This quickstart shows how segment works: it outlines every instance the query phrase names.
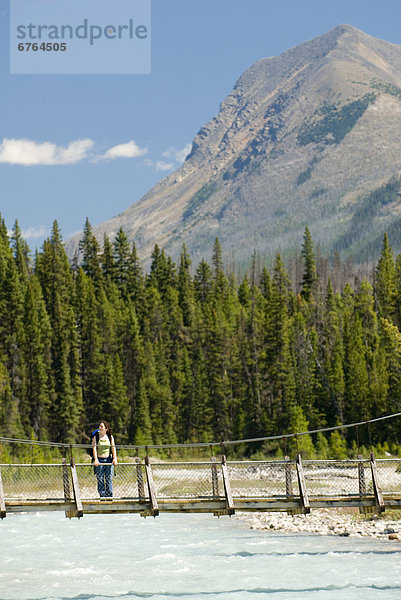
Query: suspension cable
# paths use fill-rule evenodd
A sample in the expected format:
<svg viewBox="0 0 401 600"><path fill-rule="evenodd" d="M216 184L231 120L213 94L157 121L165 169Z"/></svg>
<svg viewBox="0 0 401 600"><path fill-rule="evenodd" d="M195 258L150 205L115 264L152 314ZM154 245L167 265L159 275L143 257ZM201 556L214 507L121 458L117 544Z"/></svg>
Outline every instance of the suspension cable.
<svg viewBox="0 0 401 600"><path fill-rule="evenodd" d="M210 442L186 443L133 445L127 444L115 445L119 449L144 449L149 448L156 449L179 448L201 448L217 446L238 445L238 444L280 440L285 440L289 438L294 438L294 435L299 436L316 434L357 427L395 418L401 416L400 412L360 422L340 425L301 432L284 434L237 440L226 440L222 442ZM0 443L11 443L63 448L91 448L90 444L51 442L38 440L4 437L0 437Z"/></svg>

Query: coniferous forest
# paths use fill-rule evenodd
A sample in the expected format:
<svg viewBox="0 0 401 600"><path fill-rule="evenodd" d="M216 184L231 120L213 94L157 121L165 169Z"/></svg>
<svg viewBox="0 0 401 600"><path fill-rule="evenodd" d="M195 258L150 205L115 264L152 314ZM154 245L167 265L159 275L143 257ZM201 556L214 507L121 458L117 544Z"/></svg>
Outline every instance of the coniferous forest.
<svg viewBox="0 0 401 600"><path fill-rule="evenodd" d="M394 256L386 234L371 280L354 278L354 285L340 280L337 267L318 259L310 232L306 227L297 265L297 281L291 281L280 254L268 268L252 257L247 275L239 277L225 271L222 250L216 238L211 261L193 265L185 246L177 263L155 246L147 273L141 267L134 244L130 244L122 228L112 242L106 236L100 247L87 220L78 257L69 262L56 221L50 236L32 258L17 222L11 235L1 220L0 233L0 436L67 442L88 443L88 431L102 419L110 421L118 444L150 444L217 441L260 437L361 421L401 411L401 255ZM339 457L355 444L355 429L303 441L307 453L328 456L332 452ZM401 425L398 419L372 429L373 443L396 447L401 441ZM366 430L361 430L359 442L368 444Z"/></svg>

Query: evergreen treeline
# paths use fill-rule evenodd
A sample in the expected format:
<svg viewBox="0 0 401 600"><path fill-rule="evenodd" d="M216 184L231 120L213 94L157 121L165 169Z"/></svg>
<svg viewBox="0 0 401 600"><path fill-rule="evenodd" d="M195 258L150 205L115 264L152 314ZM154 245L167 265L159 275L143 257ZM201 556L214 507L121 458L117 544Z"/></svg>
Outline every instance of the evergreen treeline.
<svg viewBox="0 0 401 600"><path fill-rule="evenodd" d="M323 427L369 419L401 410L401 255L394 257L386 235L376 270L374 287L365 279L354 289L347 283L340 292L322 283L309 230L305 230L298 292L291 284L283 261L278 254L271 270L258 267L255 256L249 274L239 281L225 273L220 243L216 240L210 265L205 259L192 269L189 253L183 247L178 265L155 245L148 274L143 272L135 249L121 228L112 243L106 236L101 249L87 220L80 246L81 263L68 261L57 222L33 261L17 223L10 238L3 220L0 229L0 435L66 442L87 442L89 426L104 418L111 421L118 443L148 444L249 438ZM401 442L401 431L397 420L374 427L374 442ZM328 444L321 434L317 441L321 453ZM348 444L353 443L355 431L347 430ZM366 433L360 432L361 442L366 442ZM338 433L332 440L342 443Z"/></svg>

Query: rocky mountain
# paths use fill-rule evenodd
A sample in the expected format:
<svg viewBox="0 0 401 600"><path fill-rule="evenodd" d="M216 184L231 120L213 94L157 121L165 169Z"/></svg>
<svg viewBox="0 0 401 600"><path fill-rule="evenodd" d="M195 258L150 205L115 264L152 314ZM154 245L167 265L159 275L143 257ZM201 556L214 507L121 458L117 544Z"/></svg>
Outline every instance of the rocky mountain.
<svg viewBox="0 0 401 600"><path fill-rule="evenodd" d="M401 251L401 47L372 37L348 25L341 25L325 34L292 48L277 57L263 58L251 66L238 80L233 90L221 103L219 113L200 129L193 141L192 150L182 166L155 186L139 201L117 216L95 227L94 231L100 242L106 232L112 239L120 225L135 243L141 256L148 259L155 243L176 259L184 241L195 263L203 257L209 258L216 235L220 239L224 252L240 262L249 258L255 249L262 257L272 256L278 251L286 253L299 246L307 223L315 241L328 253L338 249L343 255L352 254L358 262L378 256L384 231L388 232L394 250ZM77 241L76 237L67 244L71 252Z"/></svg>

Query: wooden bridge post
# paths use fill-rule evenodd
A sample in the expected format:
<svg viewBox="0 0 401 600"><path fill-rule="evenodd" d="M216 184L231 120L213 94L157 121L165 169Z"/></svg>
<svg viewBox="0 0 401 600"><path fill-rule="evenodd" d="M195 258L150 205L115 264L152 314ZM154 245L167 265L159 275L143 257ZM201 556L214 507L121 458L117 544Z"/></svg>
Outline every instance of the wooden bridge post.
<svg viewBox="0 0 401 600"><path fill-rule="evenodd" d="M285 472L286 494L287 498L290 498L294 496L293 490L292 475L292 463L289 456L285 456L285 462L286 460L285 468ZM291 509L287 509L287 514L291 515L303 513L303 508L293 508Z"/></svg>
<svg viewBox="0 0 401 600"><path fill-rule="evenodd" d="M310 506L309 499L307 493L306 485L303 471L301 457L300 452L296 456L296 464L298 481L301 504L304 514L310 514Z"/></svg>
<svg viewBox="0 0 401 600"><path fill-rule="evenodd" d="M366 489L365 471L364 466L362 462L364 458L362 455L358 455L358 474L359 490L359 494L362 501L367 492ZM373 507L369 506L359 506L359 514L369 514L373 512Z"/></svg>
<svg viewBox="0 0 401 600"><path fill-rule="evenodd" d="M217 464L216 457L212 456L211 457L211 461L212 487L212 494L214 499L218 498L219 496L218 478L217 471Z"/></svg>
<svg viewBox="0 0 401 600"><path fill-rule="evenodd" d="M67 511L65 515L69 518L76 517L81 518L83 515L83 508L81 500L79 485L78 480L75 463L73 457L71 457L70 465L71 471L72 484L74 499L76 507L76 510L72 511Z"/></svg>
<svg viewBox="0 0 401 600"><path fill-rule="evenodd" d="M138 491L138 495L141 500L145 499L146 498L145 491L143 475L141 460L138 456L135 458L136 468L137 479Z"/></svg>
<svg viewBox="0 0 401 600"><path fill-rule="evenodd" d="M1 468L0 470L0 518L3 519L6 517L6 511L5 502L4 491L3 486L1 472Z"/></svg>
<svg viewBox="0 0 401 600"><path fill-rule="evenodd" d="M148 454L146 454L145 461L145 469L147 481L150 503L151 507L149 511L145 511L141 513L141 516L151 516L156 517L159 513L158 505L157 500L153 477Z"/></svg>
<svg viewBox="0 0 401 600"><path fill-rule="evenodd" d="M67 500L71 500L71 495L69 481L69 474L68 470L67 461L65 457L62 460L63 483L64 499Z"/></svg>
<svg viewBox="0 0 401 600"><path fill-rule="evenodd" d="M289 456L285 456L285 462L286 460L285 469L286 491L287 498L288 497L293 495L292 475L291 468L291 463L290 458Z"/></svg>
<svg viewBox="0 0 401 600"><path fill-rule="evenodd" d="M370 461L373 487L377 511L381 513L385 511L385 507L381 488L379 484L376 465L375 460L374 452L370 452Z"/></svg>
<svg viewBox="0 0 401 600"><path fill-rule="evenodd" d="M69 480L69 472L66 458L63 456L62 461L63 488L64 498L65 502L71 501L71 494ZM65 511L65 516L70 519L75 516L75 511Z"/></svg>
<svg viewBox="0 0 401 600"><path fill-rule="evenodd" d="M221 459L222 461L222 473L225 493L227 510L226 514L231 515L235 514L235 509L233 500L232 496L231 487L229 479L228 474L225 455L222 455Z"/></svg>

